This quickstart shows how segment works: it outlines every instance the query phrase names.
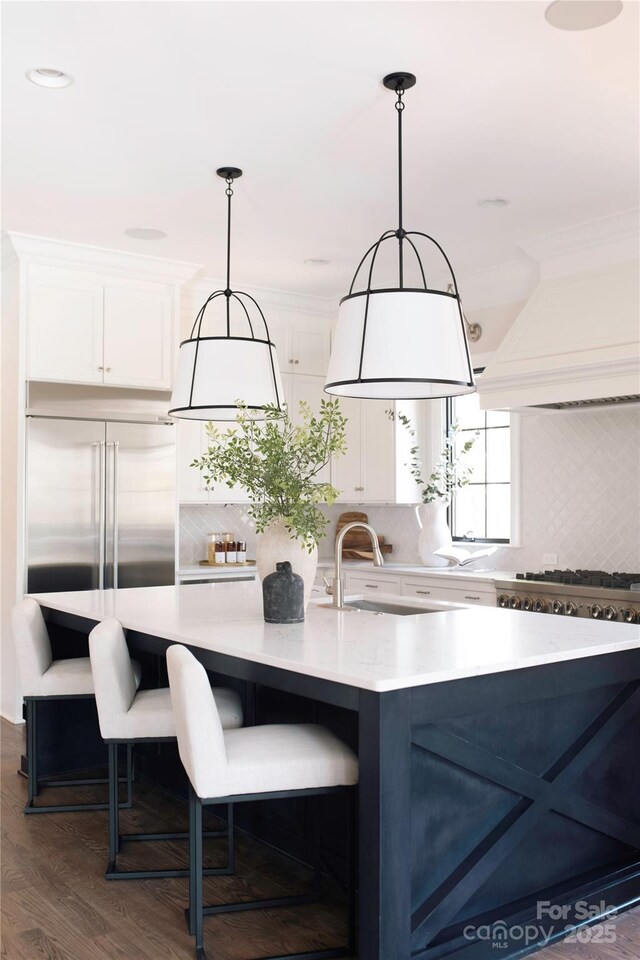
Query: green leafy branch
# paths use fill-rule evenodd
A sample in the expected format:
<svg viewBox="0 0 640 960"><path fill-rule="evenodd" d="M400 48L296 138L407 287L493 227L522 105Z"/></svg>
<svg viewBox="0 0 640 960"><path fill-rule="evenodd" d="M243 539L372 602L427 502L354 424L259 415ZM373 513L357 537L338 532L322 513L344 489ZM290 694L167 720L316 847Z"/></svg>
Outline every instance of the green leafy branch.
<svg viewBox="0 0 640 960"><path fill-rule="evenodd" d="M337 498L338 492L331 484L317 481L317 476L333 457L346 453L345 429L347 420L340 411L339 401L322 399L319 414L315 415L309 404L303 401L299 403L300 423L294 423L286 406L283 411L273 405L265 407L260 421L254 413L239 403L236 424L223 432L213 423L208 423L206 428L209 444L207 451L190 465L201 471L207 486L224 483L230 488L239 485L247 491L251 504L249 511L258 532L263 532L272 520L282 518L288 530L311 551L323 536L328 520L319 508L319 504L332 504Z"/></svg>
<svg viewBox="0 0 640 960"><path fill-rule="evenodd" d="M427 482L422 477L423 466L419 446L416 439L416 432L410 418L400 412L395 413L388 411L391 416L396 418L407 431L411 439L410 460L407 466L415 482L422 487L421 494L422 501L426 503L442 500L450 500L454 491L468 484L473 473L473 467L465 463L465 459L473 447L479 435L477 431L456 450L456 441L460 430L458 422L452 423L445 439L445 445Z"/></svg>

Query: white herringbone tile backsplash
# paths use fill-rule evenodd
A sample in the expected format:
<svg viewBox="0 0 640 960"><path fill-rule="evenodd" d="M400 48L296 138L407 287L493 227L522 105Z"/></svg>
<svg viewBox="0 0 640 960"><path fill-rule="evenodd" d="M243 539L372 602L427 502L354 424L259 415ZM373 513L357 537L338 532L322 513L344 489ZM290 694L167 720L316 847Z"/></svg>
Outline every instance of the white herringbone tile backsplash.
<svg viewBox="0 0 640 960"><path fill-rule="evenodd" d="M522 415L521 420L521 546L500 548L489 563L495 568L518 571L543 569L542 553L557 553L559 567L583 567L640 572L640 410L637 406ZM180 512L180 565L192 564L205 556L207 531L231 531L247 540L249 556L254 555L256 536L245 506L183 505ZM328 534L320 548L320 556L331 556L336 519L343 510L358 509L366 512L373 527L393 545L392 562L418 563L417 547L418 527L413 507L401 506L341 504L325 508L329 519Z"/></svg>

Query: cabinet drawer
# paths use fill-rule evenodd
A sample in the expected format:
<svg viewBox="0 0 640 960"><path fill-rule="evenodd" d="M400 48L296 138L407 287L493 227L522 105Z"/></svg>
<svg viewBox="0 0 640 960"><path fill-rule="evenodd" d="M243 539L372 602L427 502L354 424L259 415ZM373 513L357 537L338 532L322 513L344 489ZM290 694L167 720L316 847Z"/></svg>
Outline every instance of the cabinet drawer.
<svg viewBox="0 0 640 960"><path fill-rule="evenodd" d="M346 590L347 594L394 594L396 595L400 593L400 580L388 578L369 577L359 574L348 574L346 577Z"/></svg>
<svg viewBox="0 0 640 960"><path fill-rule="evenodd" d="M449 584L442 586L439 582L429 581L404 581L402 585L402 595L425 599L439 600L457 603L474 604L493 606L496 600L495 589L483 582L479 588L476 584L455 586Z"/></svg>

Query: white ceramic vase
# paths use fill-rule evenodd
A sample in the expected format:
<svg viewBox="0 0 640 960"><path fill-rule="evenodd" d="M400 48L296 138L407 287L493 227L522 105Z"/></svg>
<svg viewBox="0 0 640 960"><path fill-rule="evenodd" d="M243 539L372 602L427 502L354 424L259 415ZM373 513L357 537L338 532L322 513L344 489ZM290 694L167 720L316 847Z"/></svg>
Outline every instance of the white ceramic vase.
<svg viewBox="0 0 640 960"><path fill-rule="evenodd" d="M261 581L269 574L276 571L277 562L290 561L294 573L302 577L304 584L304 599L305 611L309 602L317 568L318 556L317 546L314 547L311 553L301 544L300 540L293 538L282 519L278 519L271 522L265 531L257 537L256 550L257 571Z"/></svg>
<svg viewBox="0 0 640 960"><path fill-rule="evenodd" d="M418 550L421 562L426 566L432 567L449 566L449 560L436 554L435 551L444 547L452 547L451 533L447 521L447 511L450 501L441 499L426 503L416 505L416 515L420 529L418 541Z"/></svg>

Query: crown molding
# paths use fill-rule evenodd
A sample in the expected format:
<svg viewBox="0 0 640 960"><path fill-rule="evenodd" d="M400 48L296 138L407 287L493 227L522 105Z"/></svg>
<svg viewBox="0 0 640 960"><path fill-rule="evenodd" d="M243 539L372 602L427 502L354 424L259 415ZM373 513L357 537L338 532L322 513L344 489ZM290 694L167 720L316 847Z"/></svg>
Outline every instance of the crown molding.
<svg viewBox="0 0 640 960"><path fill-rule="evenodd" d="M136 279L153 280L176 284L182 284L189 280L202 269L201 265L179 261L158 258L140 254L124 252L56 239L10 232L7 234L18 258L32 262L65 267L90 269L98 272L125 275Z"/></svg>
<svg viewBox="0 0 640 960"><path fill-rule="evenodd" d="M588 221L551 233L522 240L517 244L521 249L540 264L541 278L548 278L574 272L579 272L628 260L638 259L640 248L640 211L636 208L609 216Z"/></svg>
<svg viewBox="0 0 640 960"><path fill-rule="evenodd" d="M338 309L338 298L330 297L322 297L285 291L278 289L238 285L236 289L240 289L255 298L261 306L265 305L269 309L280 309L334 318ZM199 277L186 285L182 292L182 304L189 306L192 299L193 305L197 310L209 294L218 289L224 289L225 281L219 278Z"/></svg>

